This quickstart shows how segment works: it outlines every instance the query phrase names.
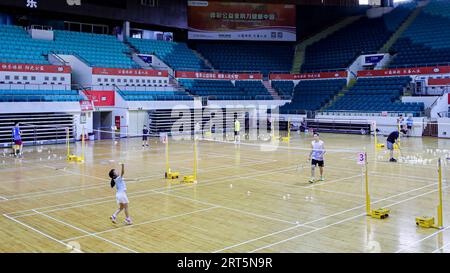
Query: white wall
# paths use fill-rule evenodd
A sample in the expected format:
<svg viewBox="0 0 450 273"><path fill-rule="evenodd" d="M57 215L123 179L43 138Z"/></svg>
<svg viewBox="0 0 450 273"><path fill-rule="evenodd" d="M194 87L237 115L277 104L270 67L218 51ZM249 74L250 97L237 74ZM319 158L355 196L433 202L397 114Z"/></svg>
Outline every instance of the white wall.
<svg viewBox="0 0 450 273"><path fill-rule="evenodd" d="M438 113L443 112L447 112L449 109L448 98L448 94L444 94L443 96L439 97L435 105L432 107L431 112L431 117L434 118L438 118Z"/></svg>
<svg viewBox="0 0 450 273"><path fill-rule="evenodd" d="M397 123L397 117L370 116L362 116L360 115L356 116L320 115L316 115L316 119L333 119L336 121L341 121L343 122L351 120L364 120L368 122L372 122L372 121L376 122L377 129L380 130L379 134L387 135L393 131L398 130ZM413 128L411 136L422 136L425 125L425 118L421 117L413 117Z"/></svg>
<svg viewBox="0 0 450 273"><path fill-rule="evenodd" d="M90 67L85 63L76 57L72 55L56 55L59 57L63 60L68 63L69 67L70 65L72 69L72 83L74 84L78 84L82 86L91 86L92 84L92 68Z"/></svg>
<svg viewBox="0 0 450 273"><path fill-rule="evenodd" d="M426 108L430 107L439 97L440 96L403 96L401 99L402 102L423 102L425 107Z"/></svg>
<svg viewBox="0 0 450 273"><path fill-rule="evenodd" d="M2 102L0 105L0 113L30 113L34 112L38 113L45 112L80 112L81 110L79 102Z"/></svg>
<svg viewBox="0 0 450 273"><path fill-rule="evenodd" d="M450 138L450 118L439 118L437 119L438 125L438 137L441 138Z"/></svg>
<svg viewBox="0 0 450 273"><path fill-rule="evenodd" d="M31 36L33 39L48 40L53 41L54 39L54 32L51 30L32 29L29 29L28 32Z"/></svg>

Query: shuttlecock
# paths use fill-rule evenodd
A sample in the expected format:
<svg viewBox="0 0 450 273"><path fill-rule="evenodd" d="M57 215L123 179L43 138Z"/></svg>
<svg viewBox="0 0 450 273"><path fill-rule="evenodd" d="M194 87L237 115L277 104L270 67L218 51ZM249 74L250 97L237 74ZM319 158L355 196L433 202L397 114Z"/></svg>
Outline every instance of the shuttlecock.
<svg viewBox="0 0 450 273"><path fill-rule="evenodd" d="M247 195L250 195L252 193L249 191L247 191Z"/></svg>
<svg viewBox="0 0 450 273"><path fill-rule="evenodd" d="M286 196L284 195L283 194L283 199L286 200Z"/></svg>
<svg viewBox="0 0 450 273"><path fill-rule="evenodd" d="M233 184L230 184L230 188L233 188Z"/></svg>

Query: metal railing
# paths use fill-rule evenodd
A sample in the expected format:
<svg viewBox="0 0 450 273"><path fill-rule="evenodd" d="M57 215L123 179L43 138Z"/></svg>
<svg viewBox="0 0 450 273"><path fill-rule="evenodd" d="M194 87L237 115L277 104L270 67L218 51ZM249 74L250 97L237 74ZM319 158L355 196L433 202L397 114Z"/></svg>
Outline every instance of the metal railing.
<svg viewBox="0 0 450 273"><path fill-rule="evenodd" d="M400 115L406 116L411 115L418 114L422 117L424 115L424 111L370 111L348 110L326 110L324 111L319 111L315 113L318 115L328 115L349 116L386 116L395 117Z"/></svg>

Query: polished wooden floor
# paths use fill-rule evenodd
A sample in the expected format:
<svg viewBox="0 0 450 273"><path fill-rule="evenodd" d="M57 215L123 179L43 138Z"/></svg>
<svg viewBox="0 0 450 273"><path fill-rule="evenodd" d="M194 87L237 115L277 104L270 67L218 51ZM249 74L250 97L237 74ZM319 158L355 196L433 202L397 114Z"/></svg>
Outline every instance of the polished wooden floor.
<svg viewBox="0 0 450 273"><path fill-rule="evenodd" d="M198 184L172 184L162 179L165 163L164 144L153 138L150 148L142 148L139 139L122 140L117 143L106 141L87 143L86 164L66 163L64 145L55 146L25 147L23 160L11 158L7 149L0 156L0 252L292 252L450 252L450 219L449 184L444 181L444 230L416 228L414 217L424 215L435 215L438 202L436 157L449 157L450 141L431 138L402 138L402 162L389 163L385 150L374 151L371 136L322 134L327 150L325 175L326 181L313 184L307 183L310 173L306 159L312 136L294 134L290 143L251 142L243 140L241 145L201 140L198 145ZM125 162L130 211L135 225L112 224L108 218L116 208L114 193L109 186L108 171L119 163ZM392 211L390 217L384 221L365 216L365 196L361 166L356 163L358 151L367 151L369 155L369 177L373 207L389 207ZM171 169L186 175L192 174L193 156L192 141L172 141L170 148ZM446 160L444 166L444 179L450 176Z"/></svg>

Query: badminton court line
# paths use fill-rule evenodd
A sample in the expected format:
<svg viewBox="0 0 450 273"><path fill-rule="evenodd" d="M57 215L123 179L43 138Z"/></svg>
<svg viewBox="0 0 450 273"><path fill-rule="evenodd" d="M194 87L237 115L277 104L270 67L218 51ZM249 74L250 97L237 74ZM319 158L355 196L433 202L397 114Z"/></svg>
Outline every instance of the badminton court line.
<svg viewBox="0 0 450 273"><path fill-rule="evenodd" d="M8 201L8 199L6 197L0 196L0 200L3 200Z"/></svg>
<svg viewBox="0 0 450 273"><path fill-rule="evenodd" d="M414 246L430 238L434 237L434 236L447 230L450 228L450 226L448 226L429 235L423 238L409 244L405 247L402 248L397 251L396 252L396 253L400 253L406 250L407 250L413 246ZM437 249L435 251L439 250L441 249ZM444 247L448 245L448 244L444 246Z"/></svg>
<svg viewBox="0 0 450 273"><path fill-rule="evenodd" d="M36 210L44 209L53 208L75 204L83 203L92 201L109 199L104 202L109 202L115 199L110 196L106 196L108 197L97 198L78 201L49 206L34 208ZM238 178L248 178L253 176L247 176L243 177L240 175L232 175L234 176L229 176L225 178L211 179L204 179L208 182L196 184L197 187L217 184L222 183L226 181ZM129 193L128 196L136 196L142 193L148 194L153 192L158 192L158 190L171 190L174 191L180 189L184 189L186 188L184 184L177 185L173 185L171 189L167 189L167 186L158 188L140 191L134 192ZM258 174L254 174L254 176L258 176L280 172L285 171L287 168L280 168L278 169L264 172L258 171ZM12 212L8 213L8 215L20 213L27 212L31 211L33 209L27 209L29 210L24 210ZM92 204L85 204L75 207L88 206ZM69 207L58 209L60 210L73 208L70 206ZM94 205L99 203L91 203Z"/></svg>
<svg viewBox="0 0 450 273"><path fill-rule="evenodd" d="M108 199L108 200L92 203L83 204L79 205L53 209L44 211L44 213L47 213L57 211L65 210L79 207L88 206L105 203L109 202L113 202L112 201L111 197L105 197L103 198L97 198L100 200ZM161 194L162 192L163 191L158 191L158 189L152 189L148 190L142 191L147 193L139 194L129 194L128 196L136 197L140 197L148 195L157 194ZM196 186L203 186L216 184L225 182L225 181L233 179L235 179L231 177L227 177L229 178L223 179L210 180L210 183L207 183L199 184ZM184 185L180 184L179 187L175 187L171 189L163 188L159 188L168 192L177 191L177 190L186 189L186 187L180 187ZM26 214L17 216L14 218L21 218L37 214L35 213L30 213L32 214ZM33 210L38 210L48 208L61 206L59 205L55 206L52 206L40 208L36 208ZM24 211L20 211L23 212L27 212L32 210L26 210ZM248 177L244 177L244 178L248 178L252 176L246 176ZM80 202L71 202L74 203L82 203ZM61 204L64 205L68 205L66 204ZM10 213L8 214L12 214L14 213Z"/></svg>
<svg viewBox="0 0 450 273"><path fill-rule="evenodd" d="M346 213L354 210L363 208L367 205L365 204L358 206L342 211L326 216L322 217L318 219L303 223L305 225L307 225L311 227L310 224L317 222ZM428 185L423 187L422 187L405 192L401 193L382 199L373 202L372 204L373 204L390 199L406 194L408 194L411 192L417 191L431 186L432 185ZM264 236L250 240L247 242L252 242L256 240L257 239L264 239L264 238L272 236L274 234L266 234L268 235ZM366 215L366 213L362 213L362 214L350 218L349 220L351 220L360 216L365 215ZM316 229L321 229L324 227L313 227ZM335 223L327 226L329 227L339 223ZM231 246L226 249L234 248ZM238 244L241 245L246 242ZM433 185L437 185L437 182L436 184Z"/></svg>
<svg viewBox="0 0 450 273"><path fill-rule="evenodd" d="M43 213L34 210L32 210L38 214L48 218L54 221L70 227L74 229L94 237L98 239L102 240L113 245L134 253L138 253L138 252L134 250L120 244L114 242L110 240L91 233L84 230L68 223Z"/></svg>
<svg viewBox="0 0 450 273"><path fill-rule="evenodd" d="M249 178L250 180L254 180L271 184L276 184L286 186L290 186L298 188L309 189L311 189L304 186L293 184L288 184L281 182L273 180L266 180L255 178ZM311 190L316 191L320 191L338 194L350 196L354 197L365 198L365 196L363 195L354 194L336 191L323 189L315 188L314 188Z"/></svg>
<svg viewBox="0 0 450 273"><path fill-rule="evenodd" d="M180 214L173 215L160 218L151 220L149 220L131 225L127 225L115 228L113 228L85 235L73 237L71 238L61 240L63 241L71 241L83 238L106 233L123 229L128 228L130 228L142 225L168 220L176 218L194 214L197 213L211 210L216 208L218 208L214 206L206 208Z"/></svg>
<svg viewBox="0 0 450 273"><path fill-rule="evenodd" d="M65 246L69 249L72 249L77 252L83 252L80 250L75 248L75 249L70 245L49 235L28 225L20 221L5 214L3 214L3 216L10 220L15 222L33 231L42 235L47 238Z"/></svg>
<svg viewBox="0 0 450 273"><path fill-rule="evenodd" d="M433 251L432 253L437 253L443 250L447 247L450 246L450 243L448 243L439 248Z"/></svg>
<svg viewBox="0 0 450 273"><path fill-rule="evenodd" d="M321 230L352 220L362 216L366 216L366 213L361 213L361 214L341 220L337 222L316 229L312 231L307 232L303 234L298 235L279 241L275 243L269 244L265 246L255 249L249 252L251 253L265 249L289 241ZM438 190L434 190L415 196L387 205L387 207L391 207L400 204L417 198L422 196L436 192ZM373 203L376 203L384 200L379 200L375 202ZM309 224L309 222L308 222L304 224Z"/></svg>
<svg viewBox="0 0 450 273"><path fill-rule="evenodd" d="M104 183L97 183L99 184L94 184L87 186L77 186L61 187L56 189L25 193L14 195L8 196L8 200L14 200L32 198L40 196L63 193L72 192L82 191L87 189L102 188L104 187ZM216 168L209 168L205 170L197 172L200 174L208 173L212 171L218 171L216 170L227 169L231 167L218 167ZM259 162L253 163L241 164L238 167L253 166L261 164L266 164L266 162ZM141 179L139 176L138 181L130 181L126 183L141 183L150 182L153 180L147 179L139 180ZM160 177L160 174L154 174L145 178L151 178ZM59 170L64 172L68 172L67 176L76 173L71 171L65 170ZM97 179L105 181L109 181L109 180L97 177ZM84 177L88 175L82 174L77 174ZM54 168L49 166L44 166L48 168ZM43 177L40 179L44 179L47 177ZM92 175L87 177L93 177Z"/></svg>

